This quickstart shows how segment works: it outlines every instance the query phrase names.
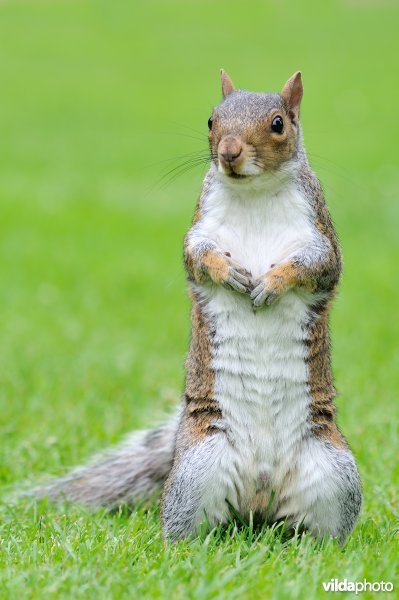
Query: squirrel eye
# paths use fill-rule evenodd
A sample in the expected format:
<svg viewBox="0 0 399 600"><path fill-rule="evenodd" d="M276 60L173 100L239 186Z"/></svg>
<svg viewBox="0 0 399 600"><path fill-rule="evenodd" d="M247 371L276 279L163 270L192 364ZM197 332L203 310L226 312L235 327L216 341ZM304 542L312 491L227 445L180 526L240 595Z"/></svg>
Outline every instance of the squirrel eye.
<svg viewBox="0 0 399 600"><path fill-rule="evenodd" d="M210 131L212 129L213 119L211 116L208 120L208 127Z"/></svg>
<svg viewBox="0 0 399 600"><path fill-rule="evenodd" d="M275 133L281 134L283 130L284 125L283 120L281 116L277 116L273 119L271 127L272 131L277 132Z"/></svg>

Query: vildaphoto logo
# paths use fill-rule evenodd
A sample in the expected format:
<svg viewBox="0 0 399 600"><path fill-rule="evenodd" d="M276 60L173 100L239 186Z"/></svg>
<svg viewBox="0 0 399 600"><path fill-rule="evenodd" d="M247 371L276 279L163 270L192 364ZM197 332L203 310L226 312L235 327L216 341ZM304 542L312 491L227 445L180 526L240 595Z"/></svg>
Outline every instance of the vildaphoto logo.
<svg viewBox="0 0 399 600"><path fill-rule="evenodd" d="M367 591L378 592L391 592L394 588L393 583L384 581L374 582L370 582L365 579L362 581L351 581L347 579L339 580L335 578L327 582L322 583L325 592L341 592L348 591L357 594Z"/></svg>

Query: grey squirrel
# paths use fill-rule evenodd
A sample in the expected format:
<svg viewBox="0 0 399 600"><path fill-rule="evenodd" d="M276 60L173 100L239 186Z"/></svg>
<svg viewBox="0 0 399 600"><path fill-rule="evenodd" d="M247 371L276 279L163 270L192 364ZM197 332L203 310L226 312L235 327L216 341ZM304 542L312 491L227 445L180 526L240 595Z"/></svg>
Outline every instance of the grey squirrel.
<svg viewBox="0 0 399 600"><path fill-rule="evenodd" d="M173 540L196 534L204 520L210 527L227 520L232 508L246 520L252 512L255 519L272 523L284 518L291 527L299 524L317 536L331 535L343 541L355 525L361 506L361 487L355 460L336 423L335 393L331 370L328 316L341 272L341 252L319 181L307 162L298 114L303 92L300 71L286 82L280 94L237 91L228 75L221 70L223 99L208 121L211 162L190 229L185 237L184 254L192 306L192 334L186 365L186 377L182 408L167 424L151 431L138 433L107 454L36 491L37 495L95 505L115 506L122 503L134 504L163 487L161 510L164 538Z"/></svg>

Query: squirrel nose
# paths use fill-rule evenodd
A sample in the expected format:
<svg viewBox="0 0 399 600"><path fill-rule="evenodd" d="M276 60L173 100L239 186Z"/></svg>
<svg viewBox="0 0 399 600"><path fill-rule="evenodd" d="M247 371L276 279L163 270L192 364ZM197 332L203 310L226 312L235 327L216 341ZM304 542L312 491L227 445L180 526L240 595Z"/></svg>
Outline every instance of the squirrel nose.
<svg viewBox="0 0 399 600"><path fill-rule="evenodd" d="M228 136L222 140L219 146L219 156L223 162L230 164L234 164L241 155L243 150L242 145L239 139L232 137Z"/></svg>
<svg viewBox="0 0 399 600"><path fill-rule="evenodd" d="M240 149L233 151L220 153L222 157L225 162L232 163L240 156L242 152L242 148L238 148Z"/></svg>

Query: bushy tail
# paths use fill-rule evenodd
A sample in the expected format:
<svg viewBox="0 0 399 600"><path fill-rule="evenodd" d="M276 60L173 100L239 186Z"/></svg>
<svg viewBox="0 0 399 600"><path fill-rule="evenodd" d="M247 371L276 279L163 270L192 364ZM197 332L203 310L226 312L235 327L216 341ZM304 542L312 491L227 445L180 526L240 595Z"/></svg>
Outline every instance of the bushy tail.
<svg viewBox="0 0 399 600"><path fill-rule="evenodd" d="M113 449L95 458L88 464L77 468L64 477L58 478L46 485L34 490L34 496L39 497L47 497L54 500L65 500L88 505L114 507L123 504L133 504L149 497L159 490L167 477L172 466L176 436L179 419L178 414L166 424L156 429L134 433L121 444Z"/></svg>

